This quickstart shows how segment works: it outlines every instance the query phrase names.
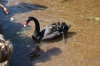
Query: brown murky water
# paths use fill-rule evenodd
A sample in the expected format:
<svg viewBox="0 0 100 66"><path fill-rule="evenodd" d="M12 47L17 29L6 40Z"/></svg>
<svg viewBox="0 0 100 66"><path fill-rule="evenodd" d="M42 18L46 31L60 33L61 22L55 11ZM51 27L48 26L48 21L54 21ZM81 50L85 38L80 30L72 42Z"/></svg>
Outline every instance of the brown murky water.
<svg viewBox="0 0 100 66"><path fill-rule="evenodd" d="M16 59L19 58L20 57L16 57L13 55L12 54L11 66L15 65L18 66L26 66L24 65L33 66L100 66L100 46L99 48L100 42L100 0L64 0L38 0L40 1L34 0L20 0L15 2L15 0L8 0L7 6L11 6L9 5L14 6L18 4L20 2L31 4L35 5L40 7L40 9L31 9L33 10L29 9L32 11L18 13L18 12L11 16L12 17L13 17L15 21L14 23L17 24L23 24L25 20L28 16L33 16L37 18L40 22L41 28L42 28L48 24L55 22L65 22L69 25L71 25L71 27L66 35L66 42L64 45L61 38L54 41L48 42L44 44L42 44L40 52L39 51L40 57L36 58L32 61L30 61L24 62L25 59L24 58ZM31 29L24 32L19 36L24 37L28 37L28 39L26 38L25 40L27 40L25 43L25 45L29 43L30 44L29 47L32 43L31 36L35 26L33 22L32 21L29 25L31 26ZM24 52L26 55L28 51L23 51L30 48L24 48L21 52L21 53L19 51L19 55L22 54L23 57ZM32 46L30 50L34 51L35 46ZM24 59L19 63L18 61L21 59ZM19 40L17 42L20 43L19 41L24 39L17 39ZM17 53L17 56L18 56L18 50L16 49L17 51L15 54ZM19 44L17 48L20 46ZM16 60L12 60L15 58ZM42 8L47 7L44 9ZM17 43L15 42L17 41L15 41L13 42ZM30 37L30 40L28 40L29 39ZM18 45L14 45L16 46ZM28 65L29 64L31 65Z"/></svg>

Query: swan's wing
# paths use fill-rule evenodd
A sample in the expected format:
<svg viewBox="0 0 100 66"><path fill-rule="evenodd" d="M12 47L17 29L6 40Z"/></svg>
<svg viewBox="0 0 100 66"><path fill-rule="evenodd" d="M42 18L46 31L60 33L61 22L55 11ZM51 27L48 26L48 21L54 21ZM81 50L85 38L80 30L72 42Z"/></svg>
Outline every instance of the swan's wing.
<svg viewBox="0 0 100 66"><path fill-rule="evenodd" d="M57 31L55 32L54 32L45 36L44 36L42 40L45 40L54 38L62 34Z"/></svg>
<svg viewBox="0 0 100 66"><path fill-rule="evenodd" d="M51 25L48 25L42 29L41 32L44 30L45 30L44 35L45 36L52 33L52 29L53 29Z"/></svg>

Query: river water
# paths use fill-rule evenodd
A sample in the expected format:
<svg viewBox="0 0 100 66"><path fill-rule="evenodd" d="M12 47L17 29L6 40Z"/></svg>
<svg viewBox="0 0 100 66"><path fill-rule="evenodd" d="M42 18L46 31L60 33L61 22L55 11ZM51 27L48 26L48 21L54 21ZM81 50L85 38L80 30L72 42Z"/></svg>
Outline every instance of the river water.
<svg viewBox="0 0 100 66"><path fill-rule="evenodd" d="M100 0L37 0L2 0L4 1L3 4L8 8L10 12L8 15L4 14L2 10L0 12L0 23L2 24L4 32L5 39L8 40L10 39L13 44L14 50L10 60L10 66L100 66L100 43ZM42 43L41 48L41 49L38 53L40 56L36 58L32 57L34 58L31 60L30 60L29 56L26 56L30 53L35 50L37 42L36 44L31 38L31 36L34 30L35 26L33 22L31 22L30 21L29 26L26 31L25 29L23 32L23 24L27 17L30 17L28 16L33 16L37 18L39 20L41 28L51 23L58 22L65 22L69 25L71 25L71 27L68 32L65 36L66 40L66 42L64 45L62 37L61 37L57 39L49 41L51 42L46 42ZM11 21L11 18L13 18L15 19Z"/></svg>

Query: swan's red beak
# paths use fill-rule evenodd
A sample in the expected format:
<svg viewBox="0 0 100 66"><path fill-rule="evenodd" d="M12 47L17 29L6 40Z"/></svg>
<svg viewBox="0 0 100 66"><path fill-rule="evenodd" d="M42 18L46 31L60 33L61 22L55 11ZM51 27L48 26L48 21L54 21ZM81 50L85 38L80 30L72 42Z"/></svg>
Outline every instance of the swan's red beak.
<svg viewBox="0 0 100 66"><path fill-rule="evenodd" d="M28 23L29 22L25 22L24 27L26 27Z"/></svg>

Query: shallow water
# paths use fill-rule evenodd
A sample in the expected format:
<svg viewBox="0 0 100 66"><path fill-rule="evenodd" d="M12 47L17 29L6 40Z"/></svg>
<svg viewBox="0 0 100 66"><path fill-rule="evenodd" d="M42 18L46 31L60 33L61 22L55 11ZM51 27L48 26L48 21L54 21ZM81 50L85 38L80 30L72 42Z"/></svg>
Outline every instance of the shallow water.
<svg viewBox="0 0 100 66"><path fill-rule="evenodd" d="M12 42L14 47L14 51L11 57L10 62L10 66L51 66L92 66L99 66L100 64L100 49L99 47L100 41L100 1L98 0L90 0L92 1L86 0L56 0L43 0L39 1L35 0L9 0L5 0L6 2L6 4L5 4L10 11L10 14L6 15L1 11L0 12L0 18L2 18L0 22L3 26L4 31L5 39L10 39ZM34 30L35 26L33 22L30 22L29 25L30 26L29 30L22 31L24 22L28 16L33 16L37 18L40 22L41 28L51 23L58 22L65 22L69 25L71 25L71 27L66 35L66 42L67 43L63 44L63 40L61 36L60 38L50 41L51 42L45 42L41 45L41 49L38 54L40 55L39 57L35 58L31 61L27 55L33 51L34 51L36 47L36 43L32 41L31 36ZM15 19L12 22L10 19L11 17Z"/></svg>

